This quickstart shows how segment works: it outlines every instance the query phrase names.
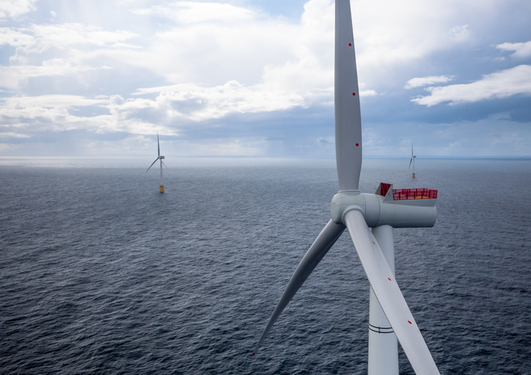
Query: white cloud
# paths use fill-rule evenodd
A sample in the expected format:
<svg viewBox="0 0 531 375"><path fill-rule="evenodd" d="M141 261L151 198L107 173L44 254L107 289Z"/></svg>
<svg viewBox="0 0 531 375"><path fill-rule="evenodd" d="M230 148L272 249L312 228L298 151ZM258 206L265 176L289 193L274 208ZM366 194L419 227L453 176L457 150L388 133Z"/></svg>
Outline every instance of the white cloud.
<svg viewBox="0 0 531 375"><path fill-rule="evenodd" d="M376 96L379 94L374 90L361 90L360 92L360 96L362 97L367 96Z"/></svg>
<svg viewBox="0 0 531 375"><path fill-rule="evenodd" d="M99 27L90 25L84 25L77 23L67 23L56 25L33 25L30 29L34 34L39 46L47 44L55 46L62 46L64 45L73 46L77 44L89 44L102 47L108 45L125 41L126 40L138 37L140 35L127 31L120 30L114 31L107 31L103 30Z"/></svg>
<svg viewBox="0 0 531 375"><path fill-rule="evenodd" d="M34 38L30 35L17 30L12 28L0 27L0 45L9 45L14 47L23 46L27 45L33 42ZM26 29L21 29L24 30Z"/></svg>
<svg viewBox="0 0 531 375"><path fill-rule="evenodd" d="M150 8L142 9L136 9L131 12L141 15L157 16L171 19L178 23L185 24L220 21L231 22L245 20L251 20L256 15L252 11L239 7L234 6L229 4L211 3L183 2L177 2L167 6L156 5Z"/></svg>
<svg viewBox="0 0 531 375"><path fill-rule="evenodd" d="M365 72L376 80L378 76L390 66L409 63L423 58L435 52L450 49L461 44L470 42L473 33L466 21L467 14L483 14L491 10L496 5L496 1L489 0L482 3L478 1L469 1L464 3L457 0L439 1L433 1L411 0L406 3L392 0L367 1L360 0L352 2L353 21L360 71Z"/></svg>
<svg viewBox="0 0 531 375"><path fill-rule="evenodd" d="M0 3L0 19L5 18L16 18L30 11L35 10L34 4L38 0L2 0Z"/></svg>
<svg viewBox="0 0 531 375"><path fill-rule="evenodd" d="M220 118L233 113L251 113L284 110L297 106L304 106L305 102L303 97L295 93L289 93L278 90L276 91L262 85L257 85L245 87L236 81L230 81L223 85L212 87L202 87L192 84L184 84L153 88L140 89L134 94L160 93L156 100L157 108L166 108L166 112L169 117L181 117L195 121Z"/></svg>
<svg viewBox="0 0 531 375"><path fill-rule="evenodd" d="M511 56L515 58L524 58L531 57L531 41L524 43L505 43L497 45L496 48L507 51L515 51Z"/></svg>
<svg viewBox="0 0 531 375"><path fill-rule="evenodd" d="M24 134L12 132L4 132L6 133L0 132L0 138L31 138L26 134Z"/></svg>
<svg viewBox="0 0 531 375"><path fill-rule="evenodd" d="M121 30L110 32L95 26L88 26L76 23L57 25L33 25L28 28L15 29L11 28L0 28L0 45L5 44L16 47L16 54L10 57L10 66L0 66L0 78L1 86L16 89L29 78L45 76L57 76L78 75L78 81L82 81L79 74L93 70L109 68L109 67L94 66L94 62L90 61L91 51L84 52L79 46L84 45L96 46L102 49L119 50L138 47L122 43L127 40L137 38L137 34Z"/></svg>
<svg viewBox="0 0 531 375"><path fill-rule="evenodd" d="M469 29L469 25L460 25L454 27L450 29L449 33L453 39L459 42L463 42L469 40L471 36L471 33Z"/></svg>
<svg viewBox="0 0 531 375"><path fill-rule="evenodd" d="M531 66L527 65L521 65L516 67L498 72L486 75L480 80L469 84L458 84L441 87L431 87L426 89L432 95L411 99L414 102L421 105L431 106L445 102L449 102L452 104L463 102L474 102L487 99L508 97L513 95L522 94L531 94Z"/></svg>
<svg viewBox="0 0 531 375"><path fill-rule="evenodd" d="M445 83L451 81L455 77L451 76L429 76L427 77L417 77L409 80L405 86L403 88L408 89L425 86L432 85L436 83Z"/></svg>
<svg viewBox="0 0 531 375"><path fill-rule="evenodd" d="M2 126L7 129L30 132L39 131L61 131L81 128L94 131L105 128L106 118L112 116L98 116L89 118L80 116L76 116L69 113L70 107L101 105L107 103L109 100L91 99L68 95L46 95L35 97L14 97L6 99L0 109L0 118L2 118Z"/></svg>
<svg viewBox="0 0 531 375"><path fill-rule="evenodd" d="M29 78L44 76L62 76L78 74L86 71L98 69L88 66L73 65L71 61L59 59L54 59L43 62L42 66L20 65L22 66L0 66L0 81L3 87L14 89L20 88L20 82L24 82Z"/></svg>
<svg viewBox="0 0 531 375"><path fill-rule="evenodd" d="M29 97L26 96L22 97L13 97L5 99L5 104L9 106L17 106L21 107L34 106L39 106L49 108L62 107L67 108L75 106L89 106L105 104L109 101L101 98L95 99L72 95L41 95L43 96Z"/></svg>

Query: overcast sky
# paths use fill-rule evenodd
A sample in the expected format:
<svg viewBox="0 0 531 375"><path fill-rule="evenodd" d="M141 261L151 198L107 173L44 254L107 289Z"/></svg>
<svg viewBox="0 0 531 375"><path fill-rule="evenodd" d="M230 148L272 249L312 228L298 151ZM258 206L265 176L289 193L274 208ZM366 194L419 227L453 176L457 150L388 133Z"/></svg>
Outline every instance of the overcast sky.
<svg viewBox="0 0 531 375"><path fill-rule="evenodd" d="M0 5L0 156L156 156L156 132L160 134L163 154L179 157L207 156L334 157L333 84L334 4L332 0L234 0L214 1L92 0L1 0ZM409 157L412 142L419 157L531 157L531 0L351 0L363 121L364 155L373 156Z"/></svg>

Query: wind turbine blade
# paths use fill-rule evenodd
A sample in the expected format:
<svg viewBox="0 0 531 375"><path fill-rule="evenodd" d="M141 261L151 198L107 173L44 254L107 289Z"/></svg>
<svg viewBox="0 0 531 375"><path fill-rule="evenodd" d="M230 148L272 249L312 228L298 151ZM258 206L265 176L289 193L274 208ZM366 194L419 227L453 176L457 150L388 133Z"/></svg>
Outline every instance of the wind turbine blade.
<svg viewBox="0 0 531 375"><path fill-rule="evenodd" d="M163 161L162 162L162 163L164 166L165 167L168 169L169 169Z"/></svg>
<svg viewBox="0 0 531 375"><path fill-rule="evenodd" d="M158 153L158 157L160 157L160 149L159 136L157 131L157 137Z"/></svg>
<svg viewBox="0 0 531 375"><path fill-rule="evenodd" d="M155 160L146 171L146 172L149 171L149 170L157 161L158 160L160 159L158 158L156 159Z"/></svg>
<svg viewBox="0 0 531 375"><path fill-rule="evenodd" d="M381 306L416 374L440 374L417 325L387 263L379 246L365 221L363 214L355 209L346 213L344 219L353 243L375 294Z"/></svg>
<svg viewBox="0 0 531 375"><path fill-rule="evenodd" d="M413 160L413 158L411 158L410 161L408 169L411 167L411 164Z"/></svg>
<svg viewBox="0 0 531 375"><path fill-rule="evenodd" d="M336 159L340 190L358 190L362 159L362 141L360 103L354 44L350 0L336 0L335 11L336 22L335 29L335 125Z"/></svg>
<svg viewBox="0 0 531 375"><path fill-rule="evenodd" d="M255 353L263 342L267 334L282 312L311 273L344 231L345 227L337 224L330 220L318 236L301 261L290 280L280 300L264 330L256 347Z"/></svg>

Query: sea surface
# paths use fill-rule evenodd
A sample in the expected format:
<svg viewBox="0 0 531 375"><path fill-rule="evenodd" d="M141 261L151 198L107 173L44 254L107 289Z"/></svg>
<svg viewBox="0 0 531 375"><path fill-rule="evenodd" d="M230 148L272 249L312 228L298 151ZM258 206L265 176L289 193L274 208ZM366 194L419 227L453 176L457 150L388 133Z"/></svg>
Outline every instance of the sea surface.
<svg viewBox="0 0 531 375"><path fill-rule="evenodd" d="M346 231L285 310L256 356L252 356L256 343L299 261L330 217L330 202L338 187L334 160L227 159L166 159L165 194L158 193L159 170L145 171L151 159L124 159L0 158L0 374L365 374L367 370L369 284ZM433 228L395 230L396 276L403 293L442 374L531 374L531 160L425 160L418 158L416 179L412 179L407 160L364 160L361 179L361 191L374 193L380 182L392 182L395 188L425 187L438 190L438 220ZM404 353L400 350L400 374L414 374Z"/></svg>

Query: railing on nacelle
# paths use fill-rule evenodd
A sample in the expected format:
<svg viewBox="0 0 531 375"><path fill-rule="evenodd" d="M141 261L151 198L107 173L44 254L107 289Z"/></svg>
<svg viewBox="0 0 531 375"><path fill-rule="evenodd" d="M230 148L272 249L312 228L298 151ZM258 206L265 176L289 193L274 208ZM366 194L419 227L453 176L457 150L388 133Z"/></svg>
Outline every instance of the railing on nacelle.
<svg viewBox="0 0 531 375"><path fill-rule="evenodd" d="M436 190L424 188L419 188L415 189L392 189L393 200L402 200L425 199L437 199L437 195L438 191ZM392 188L392 184L386 183L381 183L376 193L379 195L386 196L391 188Z"/></svg>
<svg viewBox="0 0 531 375"><path fill-rule="evenodd" d="M393 189L393 200L402 200L423 199L437 199L437 195L438 191L436 190L424 188L420 188L416 189Z"/></svg>

